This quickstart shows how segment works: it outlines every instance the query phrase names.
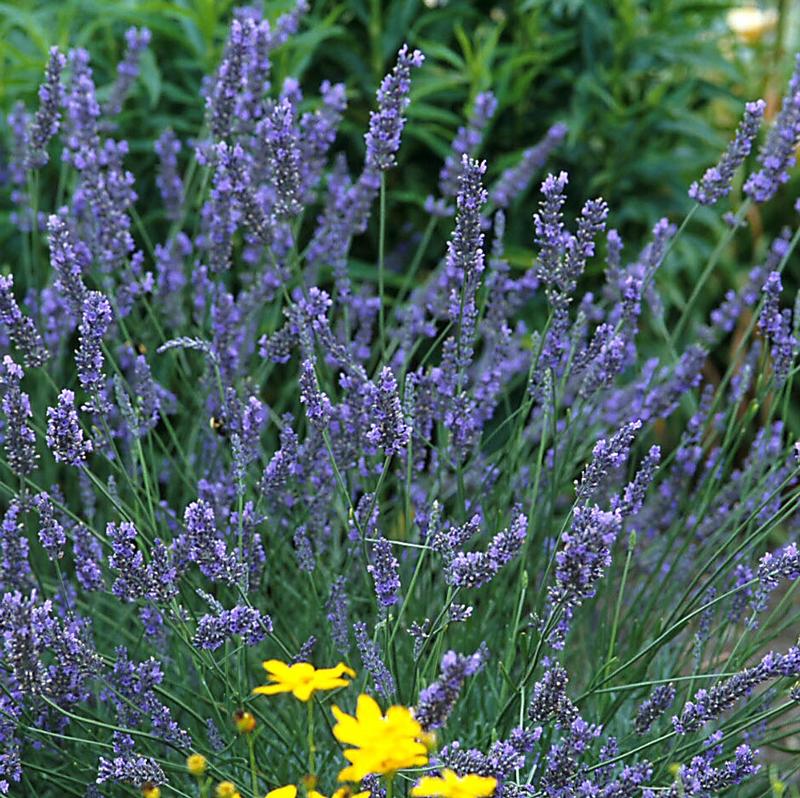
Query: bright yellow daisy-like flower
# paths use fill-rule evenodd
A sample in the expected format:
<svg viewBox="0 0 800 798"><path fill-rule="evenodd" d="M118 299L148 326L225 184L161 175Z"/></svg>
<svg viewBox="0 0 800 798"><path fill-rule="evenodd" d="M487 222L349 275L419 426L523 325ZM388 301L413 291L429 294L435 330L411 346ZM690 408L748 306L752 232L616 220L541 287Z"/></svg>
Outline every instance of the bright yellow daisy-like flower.
<svg viewBox="0 0 800 798"><path fill-rule="evenodd" d="M274 789L268 792L265 798L296 798L299 789L294 785L286 785L286 786ZM370 798L370 791L364 791L355 793L348 787L344 787L337 790L332 794L331 798ZM307 798L328 798L323 794L313 789L309 789L307 792Z"/></svg>
<svg viewBox="0 0 800 798"><path fill-rule="evenodd" d="M358 699L355 717L348 715L335 706L331 708L337 722L333 729L334 736L339 741L356 747L344 751L344 756L351 764L339 773L340 781L359 781L368 774L391 774L403 768L425 765L428 760L428 749L420 739L423 735L423 730L408 708L401 706L391 706L384 715L376 701L363 693Z"/></svg>
<svg viewBox="0 0 800 798"><path fill-rule="evenodd" d="M489 798L494 794L498 781L492 777L486 777L474 774L469 774L461 777L451 770L443 769L439 777L426 776L421 778L416 786L412 788L411 795L415 798Z"/></svg>
<svg viewBox="0 0 800 798"><path fill-rule="evenodd" d="M346 686L350 683L344 676L355 677L356 673L342 662L333 668L315 669L310 663L300 662L290 666L278 660L269 660L262 663L272 683L254 688L253 693L272 695L285 692L291 692L299 701L308 702L316 691L330 690Z"/></svg>
<svg viewBox="0 0 800 798"><path fill-rule="evenodd" d="M161 794L161 791L159 786L149 783L147 783L142 786L141 791L143 798L160 798Z"/></svg>
<svg viewBox="0 0 800 798"><path fill-rule="evenodd" d="M298 791L297 787L294 785L287 785L271 790L266 794L265 798L296 798Z"/></svg>

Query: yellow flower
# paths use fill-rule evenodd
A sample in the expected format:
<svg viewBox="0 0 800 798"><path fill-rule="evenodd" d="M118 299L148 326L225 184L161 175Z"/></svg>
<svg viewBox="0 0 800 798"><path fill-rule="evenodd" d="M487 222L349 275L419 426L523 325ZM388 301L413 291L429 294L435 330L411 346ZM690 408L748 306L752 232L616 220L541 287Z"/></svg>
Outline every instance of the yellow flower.
<svg viewBox="0 0 800 798"><path fill-rule="evenodd" d="M248 734L252 732L256 725L256 719L251 713L247 711L240 710L234 713L234 722L238 732L242 734Z"/></svg>
<svg viewBox="0 0 800 798"><path fill-rule="evenodd" d="M460 778L453 770L443 769L440 777L425 776L421 778L416 786L412 788L411 795L415 798L488 798L493 795L497 785L497 780L492 777L485 777L471 773Z"/></svg>
<svg viewBox="0 0 800 798"><path fill-rule="evenodd" d="M331 798L370 798L371 793L368 791L353 793L352 789L346 786L338 789L332 794ZM314 790L310 790L308 793L308 798L328 798L323 794Z"/></svg>
<svg viewBox="0 0 800 798"><path fill-rule="evenodd" d="M229 781L223 781L217 785L215 793L217 798L241 798L241 796L234 784Z"/></svg>
<svg viewBox="0 0 800 798"><path fill-rule="evenodd" d="M286 786L274 789L268 792L265 798L296 798L299 789L294 785L286 785ZM343 787L334 792L331 798L370 798L370 791L366 791L355 793L348 787ZM308 798L326 798L328 797L311 787L307 787L306 794Z"/></svg>
<svg viewBox="0 0 800 798"><path fill-rule="evenodd" d="M148 782L142 786L141 791L143 798L160 798L161 794L161 790L158 786Z"/></svg>
<svg viewBox="0 0 800 798"><path fill-rule="evenodd" d="M778 20L777 12L773 9L763 10L755 6L745 6L732 9L728 12L726 19L728 25L732 32L743 42L747 44L755 44L768 32L776 27Z"/></svg>
<svg viewBox="0 0 800 798"><path fill-rule="evenodd" d="M315 669L310 663L300 662L290 666L278 660L269 660L262 663L272 683L267 685L256 687L253 692L261 694L270 695L286 692L291 692L299 701L308 702L316 691L329 690L349 685L349 681L343 676L355 677L355 672L343 663L339 663L335 668Z"/></svg>
<svg viewBox="0 0 800 798"><path fill-rule="evenodd" d="M361 694L358 699L355 717L348 715L335 706L331 708L337 722L333 729L334 735L338 741L357 747L344 750L344 756L351 764L340 772L339 781L359 781L369 773L382 774L391 774L402 768L424 765L428 760L427 747L419 740L423 735L423 730L410 711L404 706L391 706L384 715L376 702L370 696Z"/></svg>
<svg viewBox="0 0 800 798"><path fill-rule="evenodd" d="M190 774L198 777L203 775L207 768L207 759L201 754L192 754L187 758L186 763L187 768Z"/></svg>

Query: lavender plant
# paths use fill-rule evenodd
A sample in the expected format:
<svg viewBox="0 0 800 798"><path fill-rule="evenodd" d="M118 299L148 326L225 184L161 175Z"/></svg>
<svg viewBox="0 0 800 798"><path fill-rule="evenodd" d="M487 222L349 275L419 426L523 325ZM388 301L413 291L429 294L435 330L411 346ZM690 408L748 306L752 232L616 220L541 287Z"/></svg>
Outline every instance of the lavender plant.
<svg viewBox="0 0 800 798"><path fill-rule="evenodd" d="M481 95L442 166L429 229L396 251L386 248L386 226L400 224L403 208L387 188L424 54L406 45L378 88L359 163L348 165L335 134L347 110L344 86L327 82L306 98L295 79L272 85L271 58L304 25L302 0L273 24L249 7L236 12L220 64L204 85L205 124L190 139L166 129L154 143L162 208L140 208L133 160L114 130L150 34L132 29L116 81L98 101L88 51L50 52L37 112L16 114L12 175L25 175L30 192L11 191L26 259L0 282L3 515L0 527L0 793L13 795L269 797L384 796L579 798L763 794L768 760L785 784L795 778L798 725L797 551L800 460L790 416L798 347L798 312L785 304L782 279L797 262L798 223L777 237L740 292L724 297L703 329L689 328L694 292L676 321L664 313L660 273L691 220L660 220L647 247L627 258L614 224L619 210L590 197L570 219L567 173L539 174L542 201L530 225L528 269L513 268L505 251L505 212L557 151L566 131L559 126L497 175L480 157L482 134L496 107L491 93ZM727 152L687 190L697 204L728 206L733 176L744 170L747 195L718 251L747 236L746 211L752 202L781 201L797 145L799 61L781 110L750 163L765 104L751 102ZM437 227L449 236L432 270L420 269ZM642 327L664 338L656 353L639 351ZM723 345L735 347L723 375L708 366ZM374 268L360 270L353 249L370 251ZM58 190L44 177L60 161ZM589 270L602 272L602 284L589 291Z"/></svg>

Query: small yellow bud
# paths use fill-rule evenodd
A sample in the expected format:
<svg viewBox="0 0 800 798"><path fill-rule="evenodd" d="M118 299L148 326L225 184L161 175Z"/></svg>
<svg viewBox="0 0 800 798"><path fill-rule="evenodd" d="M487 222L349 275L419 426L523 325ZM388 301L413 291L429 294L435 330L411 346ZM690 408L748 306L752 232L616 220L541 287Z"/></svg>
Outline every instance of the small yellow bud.
<svg viewBox="0 0 800 798"><path fill-rule="evenodd" d="M141 791L143 798L160 798L161 794L161 790L158 786L148 782L142 786Z"/></svg>
<svg viewBox="0 0 800 798"><path fill-rule="evenodd" d="M215 791L216 798L241 798L240 794L234 784L229 781L223 781L218 784Z"/></svg>
<svg viewBox="0 0 800 798"><path fill-rule="evenodd" d="M313 790L317 787L318 781L316 775L312 774L307 774L303 776L302 781L303 786L308 790Z"/></svg>
<svg viewBox="0 0 800 798"><path fill-rule="evenodd" d="M252 732L256 725L256 718L248 711L239 710L234 715L234 722L239 733L244 734L248 734Z"/></svg>
<svg viewBox="0 0 800 798"><path fill-rule="evenodd" d="M201 754L191 754L186 761L186 765L188 770L193 776L200 777L206 772L207 766L207 759Z"/></svg>

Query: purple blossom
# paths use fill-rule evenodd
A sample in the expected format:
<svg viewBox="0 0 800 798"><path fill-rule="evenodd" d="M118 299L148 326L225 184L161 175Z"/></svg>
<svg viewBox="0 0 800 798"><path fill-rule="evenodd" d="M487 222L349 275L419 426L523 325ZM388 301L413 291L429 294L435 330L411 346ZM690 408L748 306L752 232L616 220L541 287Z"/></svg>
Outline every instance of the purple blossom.
<svg viewBox="0 0 800 798"><path fill-rule="evenodd" d="M386 698L393 696L396 692L396 684L394 678L382 659L378 645L368 636L366 623L356 622L353 626L356 642L364 667L372 677L376 691Z"/></svg>
<svg viewBox="0 0 800 798"><path fill-rule="evenodd" d="M106 534L113 548L108 560L109 567L118 573L111 590L113 594L127 601L134 601L138 599L148 599L157 603L168 603L177 593L177 569L169 552L160 540L156 539L150 552L150 560L146 563L142 552L137 545L138 530L131 522L123 522L119 524L107 523Z"/></svg>
<svg viewBox="0 0 800 798"><path fill-rule="evenodd" d="M668 684L655 687L648 698L638 707L634 723L636 731L639 735L644 735L649 731L653 724L669 707L673 702L676 696L676 691L674 685Z"/></svg>
<svg viewBox="0 0 800 798"><path fill-rule="evenodd" d="M18 500L12 500L7 507L0 526L0 587L7 592L13 590L24 590L28 587L27 583L31 568L28 560L29 544L21 518L22 512L22 507Z"/></svg>
<svg viewBox="0 0 800 798"><path fill-rule="evenodd" d="M568 129L564 124L558 123L549 128L543 139L539 143L524 151L518 163L504 171L491 190L491 200L496 208L507 208L514 200L525 192L536 174L544 165L553 151L565 139Z"/></svg>
<svg viewBox="0 0 800 798"><path fill-rule="evenodd" d="M79 381L82 387L90 396L92 400L82 409L102 414L108 410L108 405L102 394L105 380L103 372L104 359L101 344L112 322L112 311L110 303L101 292L91 291L86 294L83 304L81 322L79 326L79 346L75 356Z"/></svg>
<svg viewBox="0 0 800 798"><path fill-rule="evenodd" d="M528 717L533 723L542 724L552 721L567 729L578 716L578 710L569 698L566 691L566 687L569 681L568 673L559 663L555 662L549 664L542 678L534 684L527 711Z"/></svg>
<svg viewBox="0 0 800 798"><path fill-rule="evenodd" d="M752 690L760 684L772 678L779 677L797 678L800 674L800 649L796 646L791 648L784 654L770 652L764 656L758 665L746 669L718 683L714 687L697 691L692 700L686 703L678 716L673 717L673 725L676 732L681 735L690 733L698 730L733 706L742 698L751 694Z"/></svg>
<svg viewBox="0 0 800 798"><path fill-rule="evenodd" d="M82 250L77 249L72 234L64 219L56 215L51 215L48 219L48 228L51 265L55 273L54 286L67 303L73 316L77 320L81 318L83 305L87 292L82 276L86 259Z"/></svg>
<svg viewBox="0 0 800 798"><path fill-rule="evenodd" d="M389 367L384 367L381 371L370 412L372 422L366 436L370 443L381 448L387 456L398 455L402 454L408 443L411 430L404 417L395 377Z"/></svg>
<svg viewBox="0 0 800 798"><path fill-rule="evenodd" d="M64 91L61 81L62 72L66 64L66 58L57 47L50 47L49 58L45 73L45 79L38 91L40 105L30 127L26 168L37 169L44 167L49 159L47 147L51 139L59 132L61 121L61 109L64 103Z"/></svg>
<svg viewBox="0 0 800 798"><path fill-rule="evenodd" d="M405 122L404 113L410 101L411 69L421 67L424 60L422 53L417 50L409 52L408 45L403 45L398 54L395 67L383 80L377 92L378 110L370 113L369 131L365 134L366 152L366 168L385 171L394 166L402 132Z"/></svg>
<svg viewBox="0 0 800 798"><path fill-rule="evenodd" d="M789 171L795 162L795 151L800 141L800 53L796 58L796 65L783 100L782 107L757 157L762 168L749 176L744 186L744 192L756 202L763 203L772 198L781 184L789 180Z"/></svg>
<svg viewBox="0 0 800 798"><path fill-rule="evenodd" d="M230 132L237 99L244 86L246 66L248 59L252 58L252 51L256 30L255 22L251 19L241 19L233 18L222 61L215 76L212 86L206 97L206 106L211 133L217 141L225 140Z"/></svg>
<svg viewBox="0 0 800 798"><path fill-rule="evenodd" d="M773 371L778 388L785 383L798 347L798 342L794 334L792 320L792 313L788 309L781 311L779 304L779 299L782 288L780 273L774 270L767 277L763 285L764 303L759 319L759 326L761 330L770 340Z"/></svg>
<svg viewBox="0 0 800 798"><path fill-rule="evenodd" d="M102 112L105 117L115 116L120 113L123 103L139 73L142 54L149 44L151 39L151 32L146 28L130 27L125 34L126 48L122 59L117 66L117 77L111 88L109 98L102 108Z"/></svg>
<svg viewBox="0 0 800 798"><path fill-rule="evenodd" d="M159 764L152 758L132 754L111 759L100 756L96 781L100 784L110 782L128 784L138 788L151 784L156 786L167 783L167 778Z"/></svg>
<svg viewBox="0 0 800 798"><path fill-rule="evenodd" d="M213 581L223 581L229 584L235 583L242 577L243 567L236 553L228 553L225 542L218 532L213 507L202 498L187 506L184 516L185 532L180 548L185 547L190 561L197 563L202 573Z"/></svg>
<svg viewBox="0 0 800 798"><path fill-rule="evenodd" d="M326 394L319 389L313 362L307 358L302 364L299 381L300 389L300 401L305 405L307 418L312 425L321 430L325 429L330 419L332 412L332 406Z"/></svg>
<svg viewBox="0 0 800 798"><path fill-rule="evenodd" d="M467 678L481 671L489 657L484 643L474 654L467 656L449 650L442 658L439 678L420 692L417 704L414 710L415 717L424 729L429 730L440 728L445 724L456 703L463 684Z"/></svg>
<svg viewBox="0 0 800 798"><path fill-rule="evenodd" d="M349 616L349 604L346 589L346 578L338 575L331 584L330 594L325 606L326 612L326 618L330 627L331 638L338 652L344 657L348 656L350 652L350 640L349 631L350 627Z"/></svg>
<svg viewBox="0 0 800 798"><path fill-rule="evenodd" d="M594 446L590 463L584 470L581 476L577 491L577 502L589 502L597 497L609 475L614 473L627 463L631 447L637 433L642 427L641 421L637 420L626 423L609 439L601 439Z"/></svg>
<svg viewBox="0 0 800 798"><path fill-rule="evenodd" d="M477 588L489 582L502 568L518 555L526 539L528 520L520 513L512 522L509 527L494 536L485 552L458 552L447 567L447 583L462 588Z"/></svg>
<svg viewBox="0 0 800 798"><path fill-rule="evenodd" d="M568 621L574 608L580 606L586 598L594 596L597 583L604 575L611 562L611 548L622 527L622 516L620 510L603 511L596 505L582 505L575 509L571 526L562 536L562 546L556 555L555 584L548 591L552 603L563 605ZM562 645L561 636L565 630L561 628L552 640L554 645Z"/></svg>
<svg viewBox="0 0 800 798"><path fill-rule="evenodd" d="M102 548L99 542L83 524L77 524L72 528L73 548L73 555L76 578L83 589L89 591L99 591L104 589L104 583L101 565L102 559Z"/></svg>
<svg viewBox="0 0 800 798"><path fill-rule="evenodd" d="M745 111L734 138L716 166L709 168L699 182L692 183L688 193L691 198L703 205L713 205L730 192L732 180L736 171L750 153L754 141L758 133L766 106L763 100L746 103Z"/></svg>
<svg viewBox="0 0 800 798"><path fill-rule="evenodd" d="M57 560L63 557L66 540L65 529L56 517L54 506L48 493L42 492L34 496L33 503L38 512L40 520L38 534L41 543L51 560Z"/></svg>
<svg viewBox="0 0 800 798"><path fill-rule="evenodd" d="M763 611L766 607L769 595L773 591L779 586L780 579L794 580L800 577L800 554L796 543L791 543L775 554L768 552L763 555L759 562L757 577L759 582L753 603L755 612Z"/></svg>
<svg viewBox="0 0 800 798"><path fill-rule="evenodd" d="M392 551L391 543L385 537L380 537L373 545L373 563L367 566L368 571L372 577L379 606L384 608L394 605L399 601L399 593L401 585L399 574L399 563Z"/></svg>
<svg viewBox="0 0 800 798"><path fill-rule="evenodd" d="M19 386L24 375L21 367L15 363L9 355L5 355L0 366L0 408L5 418L5 424L3 430L3 441L7 464L16 475L23 476L30 475L36 468L38 457L35 434L29 423L33 416L28 394L23 392Z"/></svg>
<svg viewBox="0 0 800 798"><path fill-rule="evenodd" d="M164 204L166 216L170 221L175 222L180 221L183 210L183 195L184 189L183 182L178 170L178 156L182 148L181 142L172 130L167 128L155 142L154 149L159 159L159 165L156 182Z"/></svg>
<svg viewBox="0 0 800 798"><path fill-rule="evenodd" d="M32 319L24 315L18 305L13 293L13 275L4 276L0 275L0 320L5 326L11 341L21 354L26 367L35 367L43 365L49 357L49 353L45 346L41 336Z"/></svg>
<svg viewBox="0 0 800 798"><path fill-rule="evenodd" d="M276 104L270 113L259 123L257 134L264 146L264 155L270 163L272 168L271 180L273 184L274 195L272 210L279 219L286 219L295 216L301 209L300 193L301 183L301 154L295 117L295 108L289 99L285 98Z"/></svg>
<svg viewBox="0 0 800 798"><path fill-rule="evenodd" d="M71 390L65 389L59 393L57 406L47 408L47 430L46 441L56 461L75 466L82 466L93 449L92 441L85 439L74 405L75 395Z"/></svg>
<svg viewBox="0 0 800 798"><path fill-rule="evenodd" d="M479 93L475 98L473 110L467 125L459 128L451 146L451 151L447 156L439 175L439 189L444 197L454 197L458 190L460 178L463 173L463 155L474 157L479 147L485 130L497 110L497 99L491 91Z"/></svg>
<svg viewBox="0 0 800 798"><path fill-rule="evenodd" d="M197 628L192 643L200 648L213 651L221 646L228 640L235 636L241 637L247 646L253 646L259 644L272 630L272 622L268 615L263 615L255 608L239 605L230 610L224 610L216 614L206 614L199 619Z"/></svg>

